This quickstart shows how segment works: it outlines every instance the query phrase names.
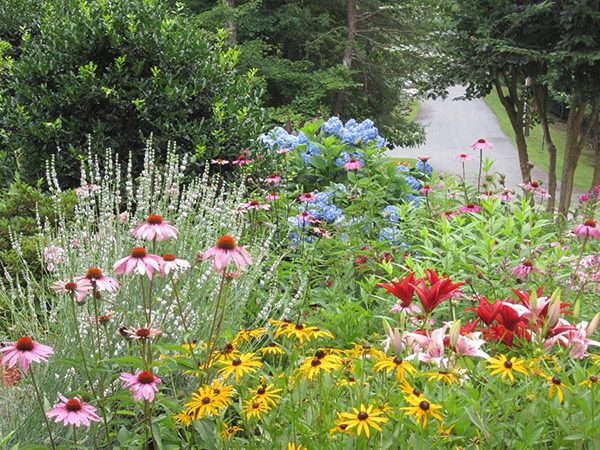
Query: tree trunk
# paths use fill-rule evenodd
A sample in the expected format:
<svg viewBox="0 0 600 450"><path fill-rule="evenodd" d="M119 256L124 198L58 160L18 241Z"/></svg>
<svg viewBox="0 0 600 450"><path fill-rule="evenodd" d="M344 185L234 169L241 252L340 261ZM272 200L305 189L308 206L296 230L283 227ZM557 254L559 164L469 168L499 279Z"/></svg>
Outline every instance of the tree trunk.
<svg viewBox="0 0 600 450"><path fill-rule="evenodd" d="M500 100L506 111L512 126L515 136L518 153L520 169L523 182L526 183L530 181L530 169L528 164L529 160L528 155L527 144L524 133L523 106L523 102L518 96L518 92L517 88L518 78L514 76L512 77L505 77L509 90L509 94L505 96L500 80L497 76L494 81L495 88Z"/></svg>
<svg viewBox="0 0 600 450"><path fill-rule="evenodd" d="M594 169L592 182L590 188L591 191L595 186L600 185L600 120L596 120L594 136L592 142L593 150L595 159L594 164Z"/></svg>
<svg viewBox="0 0 600 450"><path fill-rule="evenodd" d="M582 133L584 116L588 103L582 100L580 96L575 94L571 96L569 115L567 121L565 152L561 180L561 191L559 207L559 213L566 216L570 206L573 190L575 173L583 147L588 139L597 119L600 100L594 102L588 124Z"/></svg>
<svg viewBox="0 0 600 450"><path fill-rule="evenodd" d="M544 139L549 157L548 178L548 192L550 196L548 200L547 209L549 212L554 210L556 201L557 177L556 169L557 161L557 150L552 138L549 127L548 108L548 102L549 98L547 86L538 85L537 80L533 80L532 88L538 116L542 127Z"/></svg>
<svg viewBox="0 0 600 450"><path fill-rule="evenodd" d="M347 37L343 54L342 63L346 68L351 69L353 60L353 50L355 42L357 28L356 5L356 0L347 0L347 22L348 26ZM332 113L334 115L340 115L346 99L346 92L340 89L337 93Z"/></svg>
<svg viewBox="0 0 600 450"><path fill-rule="evenodd" d="M228 20L230 21L225 22L224 27L228 32L228 41L231 45L235 45L237 42L237 35L235 23L233 20ZM222 0L223 4L233 9L235 6L235 0Z"/></svg>

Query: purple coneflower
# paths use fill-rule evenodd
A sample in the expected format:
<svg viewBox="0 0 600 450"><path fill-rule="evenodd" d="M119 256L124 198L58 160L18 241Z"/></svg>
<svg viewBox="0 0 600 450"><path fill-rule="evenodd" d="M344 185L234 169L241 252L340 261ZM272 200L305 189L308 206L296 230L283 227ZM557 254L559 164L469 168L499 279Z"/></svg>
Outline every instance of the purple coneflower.
<svg viewBox="0 0 600 450"><path fill-rule="evenodd" d="M58 293L65 294L73 295L75 299L78 303L82 301L92 288L93 286L89 280L85 279L81 279L74 281L57 281L51 286L54 291Z"/></svg>
<svg viewBox="0 0 600 450"><path fill-rule="evenodd" d="M155 271L161 273L162 267L163 259L154 254L148 254L144 247L136 247L132 249L131 254L117 261L114 265L114 270L116 275L129 274L136 272L140 275L146 274L151 280Z"/></svg>
<svg viewBox="0 0 600 450"><path fill-rule="evenodd" d="M59 394L60 402L54 405L46 414L49 418L55 418L55 422L62 422L65 426L72 425L79 427L82 425L89 427L91 423L100 421L100 419L96 413L96 408L88 404L83 402L77 397L69 399Z"/></svg>
<svg viewBox="0 0 600 450"><path fill-rule="evenodd" d="M238 270L242 270L248 265L252 264L252 257L243 246L238 246L234 238L228 235L222 235L217 241L216 245L209 249L202 256L203 260L213 259L213 267L215 271L222 272L232 260L235 264Z"/></svg>
<svg viewBox="0 0 600 450"><path fill-rule="evenodd" d="M79 280L88 280L93 286L95 285L98 291L116 292L120 288L119 282L115 279L111 277L104 275L101 269L97 267L93 267L88 269L85 276L78 279Z"/></svg>
<svg viewBox="0 0 600 450"><path fill-rule="evenodd" d="M596 221L592 219L586 219L583 223L575 226L572 231L579 237L588 237L596 239L600 239L600 230L597 229L596 225Z"/></svg>
<svg viewBox="0 0 600 450"><path fill-rule="evenodd" d="M155 395L158 391L157 385L162 383L161 379L155 376L152 372L146 371L141 371L135 374L127 373L121 373L120 379L125 382L123 386L126 389L130 390L133 394L134 402L143 399L151 403L154 399Z"/></svg>
<svg viewBox="0 0 600 450"><path fill-rule="evenodd" d="M157 241L163 241L170 238L177 238L178 230L167 221L163 220L162 216L157 214L153 214L147 217L146 222L140 223L132 230L132 234L139 239L144 239L150 241L156 240Z"/></svg>
<svg viewBox="0 0 600 450"><path fill-rule="evenodd" d="M15 342L8 345L8 346L0 348L0 353L3 353L1 363L6 365L10 368L15 367L15 364L19 366L23 372L27 372L31 363L34 362L43 362L47 361L47 358L54 353L52 347L34 342L30 337L26 336L20 338Z"/></svg>

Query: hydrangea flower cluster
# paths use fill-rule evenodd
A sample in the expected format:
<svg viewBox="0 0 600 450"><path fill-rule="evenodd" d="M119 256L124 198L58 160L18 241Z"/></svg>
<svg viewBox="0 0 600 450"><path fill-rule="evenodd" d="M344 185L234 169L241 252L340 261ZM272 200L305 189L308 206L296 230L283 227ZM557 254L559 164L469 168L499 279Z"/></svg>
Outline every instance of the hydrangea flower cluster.
<svg viewBox="0 0 600 450"><path fill-rule="evenodd" d="M340 153L340 157L336 158L335 163L337 167L340 167L351 161L351 159L358 161L364 166L365 163L364 158L362 153L358 151L354 151L350 153L344 152Z"/></svg>
<svg viewBox="0 0 600 450"><path fill-rule="evenodd" d="M364 145L374 142L377 147L384 147L386 143L384 138L380 136L378 130L374 125L373 120L367 119L360 123L353 119L348 120L345 124L336 116L331 118L322 125L322 129L325 134L336 136L343 142L353 146Z"/></svg>
<svg viewBox="0 0 600 450"><path fill-rule="evenodd" d="M331 198L335 195L331 192L320 192L315 195L315 201L310 204L309 207L308 212L319 220L330 223L334 222L341 217L343 213L340 208L331 203Z"/></svg>

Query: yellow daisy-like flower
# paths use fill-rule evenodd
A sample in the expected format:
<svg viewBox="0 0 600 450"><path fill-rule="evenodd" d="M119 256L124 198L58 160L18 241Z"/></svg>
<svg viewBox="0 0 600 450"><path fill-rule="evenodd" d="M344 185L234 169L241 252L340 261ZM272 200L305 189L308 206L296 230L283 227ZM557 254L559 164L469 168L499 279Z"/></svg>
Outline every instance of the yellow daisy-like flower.
<svg viewBox="0 0 600 450"><path fill-rule="evenodd" d="M232 360L224 361L219 362L225 365L218 371L226 380L231 374L235 373L235 381L238 382L241 377L248 373L252 373L256 372L258 368L262 366L262 362L257 358L254 353L248 353L242 354Z"/></svg>
<svg viewBox="0 0 600 450"><path fill-rule="evenodd" d="M386 356L380 359L374 366L375 371L380 371L384 370L389 373L396 370L396 376L398 381L401 382L404 380L406 371L412 375L416 373L415 367L410 363L397 356L391 357Z"/></svg>
<svg viewBox="0 0 600 450"><path fill-rule="evenodd" d="M593 354L589 357L595 365L599 365L600 367L600 354Z"/></svg>
<svg viewBox="0 0 600 450"><path fill-rule="evenodd" d="M345 355L346 354L346 350L341 349L329 346L325 346L327 347L321 347L319 350L323 351L325 354L330 355L336 355L341 357Z"/></svg>
<svg viewBox="0 0 600 450"><path fill-rule="evenodd" d="M362 403L359 408L353 408L353 413L348 413L344 412L339 414L339 426L346 425L346 429L349 430L356 428L357 435L361 435L364 432L368 439L371 433L371 428L382 432L381 424L385 423L389 420L385 417L381 417L383 413L374 408L372 404L367 407Z"/></svg>
<svg viewBox="0 0 600 450"><path fill-rule="evenodd" d="M572 389L572 388L564 384L560 377L555 375L551 376L540 371L540 376L545 379L549 382L548 393L549 399L552 399L555 393L559 399L560 402L562 403L564 399L564 393L563 389L567 388L568 389Z"/></svg>
<svg viewBox="0 0 600 450"><path fill-rule="evenodd" d="M212 359L218 361L229 361L234 359L238 357L241 353L233 343L226 343L220 351L214 353Z"/></svg>
<svg viewBox="0 0 600 450"><path fill-rule="evenodd" d="M353 343L353 349L346 351L347 356L351 357L360 358L369 358L380 359L386 356L382 351L375 348L368 344L363 344Z"/></svg>
<svg viewBox="0 0 600 450"><path fill-rule="evenodd" d="M235 394L235 390L233 386L223 384L219 379L214 379L208 387L212 390L215 400L220 401L224 405L231 405L231 397Z"/></svg>
<svg viewBox="0 0 600 450"><path fill-rule="evenodd" d="M325 337L328 338L333 338L332 334L326 331L322 330L315 326L310 326L303 323L299 323L295 324L291 323L286 323L286 325L278 328L274 335L274 337L284 336L290 339L297 339L301 344L305 341L307 342L312 339L316 339Z"/></svg>
<svg viewBox="0 0 600 450"><path fill-rule="evenodd" d="M579 383L579 385L584 385L590 388L592 388L598 384L599 378L598 376L594 375L589 375L589 377L585 380Z"/></svg>
<svg viewBox="0 0 600 450"><path fill-rule="evenodd" d="M246 401L242 411L246 413L246 416L249 420L253 417L260 419L263 413L267 413L271 409L266 402L258 400L251 400Z"/></svg>
<svg viewBox="0 0 600 450"><path fill-rule="evenodd" d="M225 424L225 425L224 429L220 432L220 435L223 439L228 440L232 439L239 431L243 431L243 428L237 426L229 425Z"/></svg>
<svg viewBox="0 0 600 450"><path fill-rule="evenodd" d="M429 381L435 380L438 381L444 381L449 385L456 384L460 384L460 379L454 372L442 370L442 371L433 372L429 372L425 374L428 378Z"/></svg>
<svg viewBox="0 0 600 450"><path fill-rule="evenodd" d="M528 371L523 362L515 357L511 357L509 361L506 356L501 354L496 357L489 358L487 361L487 367L490 371L491 376L500 374L503 380L507 377L514 383L514 372L518 372L528 376Z"/></svg>
<svg viewBox="0 0 600 450"><path fill-rule="evenodd" d="M357 383L357 379L351 376L348 376L347 378L340 380L336 381L336 384L340 386L352 385L356 385Z"/></svg>
<svg viewBox="0 0 600 450"><path fill-rule="evenodd" d="M238 332L234 338L232 343L237 346L242 341L244 341L251 344L251 340L261 336L266 332L266 329L262 327L258 328L252 329L243 329Z"/></svg>
<svg viewBox="0 0 600 450"><path fill-rule="evenodd" d="M307 448L302 446L299 444L292 443L288 443L287 446L287 450L307 450Z"/></svg>
<svg viewBox="0 0 600 450"><path fill-rule="evenodd" d="M277 355L284 354L285 352L284 348L274 342L271 342L266 346L258 350L263 356L267 354Z"/></svg>
<svg viewBox="0 0 600 450"><path fill-rule="evenodd" d="M438 428L439 433L442 438L442 439L446 439L451 435L452 431L456 424L453 424L447 428L446 429L443 423L444 422L438 422L437 426Z"/></svg>
<svg viewBox="0 0 600 450"><path fill-rule="evenodd" d="M314 357L310 357L304 360L304 361L298 370L306 377L310 380L322 372L330 373L331 371L340 369L342 366L341 358L335 355L326 355L319 351L317 351Z"/></svg>
<svg viewBox="0 0 600 450"><path fill-rule="evenodd" d="M422 391L417 388L416 388L411 385L405 380L403 380L400 385L402 392L403 392L409 396L413 396L417 398L422 399L424 398Z"/></svg>
<svg viewBox="0 0 600 450"><path fill-rule="evenodd" d="M219 415L221 409L225 409L226 405L216 398L211 387L203 386L197 392L192 394L192 400L183 405L189 409L189 412L193 419L199 419L212 414Z"/></svg>
<svg viewBox="0 0 600 450"><path fill-rule="evenodd" d="M444 420L439 412L443 407L430 402L423 398L419 398L415 396L408 396L404 399L412 406L402 407L399 409L405 410L405 415L414 415L417 426L421 423L422 428L426 427L429 416L438 420Z"/></svg>
<svg viewBox="0 0 600 450"><path fill-rule="evenodd" d="M262 383L256 390L254 395L252 399L254 401L263 401L268 404L275 406L276 400L281 398L281 396L277 394L283 390L281 389L275 389L273 384L267 385Z"/></svg>
<svg viewBox="0 0 600 450"><path fill-rule="evenodd" d="M343 434L353 435L354 433L352 429L348 428L348 425L344 423L344 419L340 417L340 413L337 413L338 417L338 419L334 422L335 426L329 430L329 433L332 434L338 433Z"/></svg>
<svg viewBox="0 0 600 450"><path fill-rule="evenodd" d="M174 419L176 423L181 424L187 427L188 426L190 425L192 420L192 416L190 415L191 411L189 410L185 410L173 416Z"/></svg>

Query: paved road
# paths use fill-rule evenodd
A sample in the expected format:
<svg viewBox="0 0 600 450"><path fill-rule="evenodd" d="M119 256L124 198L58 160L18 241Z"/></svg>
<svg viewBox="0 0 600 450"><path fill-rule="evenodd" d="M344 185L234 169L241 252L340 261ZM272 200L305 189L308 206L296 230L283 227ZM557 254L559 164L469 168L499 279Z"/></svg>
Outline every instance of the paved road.
<svg viewBox="0 0 600 450"><path fill-rule="evenodd" d="M470 144L481 137L493 143L494 148L483 153L495 160L491 170L504 174L508 186L521 193L519 186L521 179L517 150L502 131L495 115L483 100L457 101L452 99L462 96L465 88L459 87L449 88L449 98L422 101L416 120L425 127L427 136L425 145L414 148L398 148L388 151L389 156L415 158L423 155L432 156L430 162L436 171L462 176L462 163L454 159L458 153L470 153L475 158L466 162L467 178L476 182L478 169L478 152L469 149ZM542 180L547 187L547 174L535 167L532 173L532 179Z"/></svg>

